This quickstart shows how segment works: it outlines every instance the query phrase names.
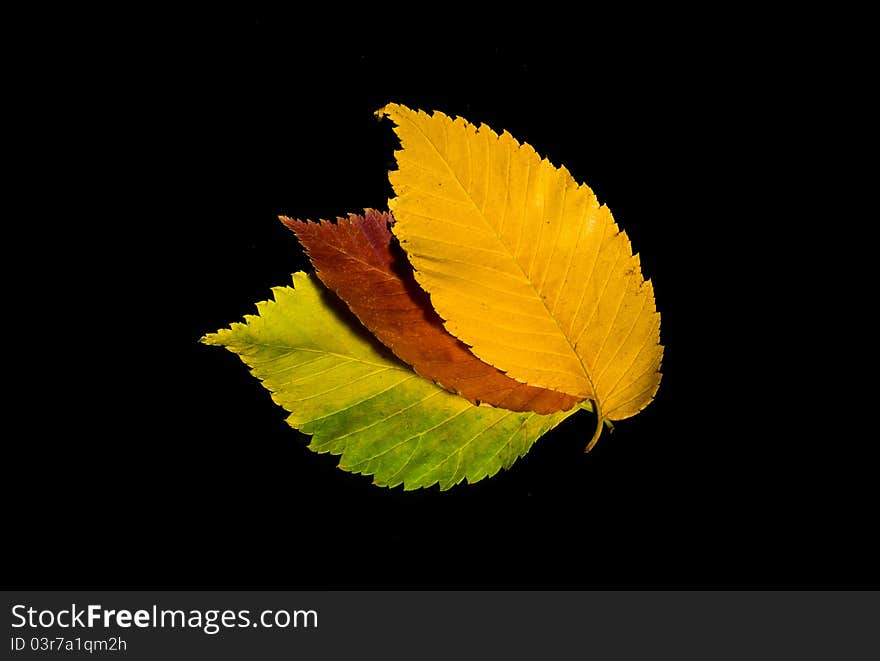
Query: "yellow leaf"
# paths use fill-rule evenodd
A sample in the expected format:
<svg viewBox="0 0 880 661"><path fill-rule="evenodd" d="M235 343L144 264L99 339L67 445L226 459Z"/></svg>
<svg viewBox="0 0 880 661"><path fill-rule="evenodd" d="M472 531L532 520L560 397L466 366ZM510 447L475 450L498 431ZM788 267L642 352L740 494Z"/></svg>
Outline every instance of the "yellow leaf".
<svg viewBox="0 0 880 661"><path fill-rule="evenodd" d="M643 280L638 255L633 255L628 236L619 230L610 212L586 185L578 185L565 168L556 168L527 144L520 145L507 131L500 136L485 125L478 128L460 118L453 119L437 111L431 115L391 103L377 113L392 119L403 148L396 153L398 169L389 174L397 197L388 202L397 221L393 229L407 253L419 281L450 332L470 346L477 356L522 382L595 401L600 421L619 420L636 414L651 401L659 385L663 348L659 344L660 316L656 309L651 282Z"/></svg>

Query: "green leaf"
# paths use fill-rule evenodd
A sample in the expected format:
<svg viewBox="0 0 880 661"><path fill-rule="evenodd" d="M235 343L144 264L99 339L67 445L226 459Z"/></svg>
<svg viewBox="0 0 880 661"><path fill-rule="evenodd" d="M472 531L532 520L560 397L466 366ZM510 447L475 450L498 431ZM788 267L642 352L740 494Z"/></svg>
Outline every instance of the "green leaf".
<svg viewBox="0 0 880 661"><path fill-rule="evenodd" d="M339 467L348 471L373 475L375 484L392 487L402 483L407 490L439 484L445 490L465 479L473 483L512 465L541 436L578 409L546 415L477 406L415 374L366 331L352 314L312 276L299 272L293 275L294 287L273 287L274 300L257 303L259 316L245 316L245 321L201 338L204 343L222 346L239 355L269 390L274 401L291 413L288 424L312 436L310 450L341 455Z"/></svg>

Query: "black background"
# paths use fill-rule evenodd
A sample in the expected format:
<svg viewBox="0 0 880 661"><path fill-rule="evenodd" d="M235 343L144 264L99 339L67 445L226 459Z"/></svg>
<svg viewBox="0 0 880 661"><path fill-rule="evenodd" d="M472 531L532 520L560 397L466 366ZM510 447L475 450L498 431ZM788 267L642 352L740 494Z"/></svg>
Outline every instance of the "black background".
<svg viewBox="0 0 880 661"><path fill-rule="evenodd" d="M152 32L129 22L104 34L100 47L75 39L75 60L57 52L40 65L48 103L39 105L39 129L21 129L25 141L41 139L25 164L37 173L26 192L24 245L35 252L15 289L10 360L23 359L11 408L23 421L5 461L7 580L21 585L182 587L487 586L722 586L877 585L873 447L826 405L827 364L811 352L810 271L802 268L792 230L804 221L792 208L796 178L789 163L808 159L795 120L808 67L789 51L771 54L772 32L730 36L713 22L696 31L666 14L594 28L578 39L482 38L456 33L443 39L405 40L390 31L316 37L313 25L265 18ZM666 353L656 402L583 454L594 420L580 413L540 440L512 469L475 485L410 493L373 487L369 478L338 471L335 456L315 455L234 355L197 344L200 336L239 319L308 262L277 214L318 220L386 205L396 138L372 113L389 101L465 117L514 134L591 186L629 235L655 288ZM25 357L31 336L43 347L35 361Z"/></svg>

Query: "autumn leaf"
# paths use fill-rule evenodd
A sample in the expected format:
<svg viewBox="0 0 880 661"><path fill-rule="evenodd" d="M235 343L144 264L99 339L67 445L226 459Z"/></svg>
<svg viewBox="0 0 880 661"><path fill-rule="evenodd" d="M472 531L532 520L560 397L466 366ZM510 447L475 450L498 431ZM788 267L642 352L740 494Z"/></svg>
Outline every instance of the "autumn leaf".
<svg viewBox="0 0 880 661"><path fill-rule="evenodd" d="M476 403L480 402L515 411L534 411L543 414L571 409L578 401L573 396L520 383L475 357L465 345L446 331L424 292L415 281L411 267L396 244L387 226L394 221L390 214L367 210L364 216L351 215L336 222L303 222L281 216L282 222L294 232L306 250L319 278L342 299L366 327L382 342L420 375Z"/></svg>
<svg viewBox="0 0 880 661"><path fill-rule="evenodd" d="M301 272L293 274L294 287L273 288L274 300L257 303L258 314L203 338L203 343L225 347L239 356L270 392L274 401L289 412L288 424L313 437L309 446L314 451L341 455L339 467L349 471L373 475L375 484L413 489L439 483L444 490L464 480L472 482L491 476L527 452L536 440L576 410L545 415L475 405L419 376L388 352L315 277Z"/></svg>
<svg viewBox="0 0 880 661"><path fill-rule="evenodd" d="M656 310L651 282L643 280L638 255L634 256L626 233L619 230L607 206L600 205L589 187L577 183L565 168L556 168L527 144L520 144L506 131L500 136L484 124L478 128L460 118L453 119L437 111L431 115L391 103L377 113L392 119L403 149L396 152L398 169L389 174L396 196L388 204L396 219L393 229L414 268L417 281L429 294L433 305L449 332L467 344L476 355L518 381L595 401L600 423L588 449L595 442L603 420L620 420L636 414L651 401L659 385L663 350L659 343L660 316Z"/></svg>

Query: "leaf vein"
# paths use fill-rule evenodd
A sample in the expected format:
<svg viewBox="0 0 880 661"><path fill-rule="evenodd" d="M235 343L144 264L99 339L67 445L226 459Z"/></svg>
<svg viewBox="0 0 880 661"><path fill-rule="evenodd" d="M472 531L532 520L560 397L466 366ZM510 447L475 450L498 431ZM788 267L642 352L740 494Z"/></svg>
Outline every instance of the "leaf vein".
<svg viewBox="0 0 880 661"><path fill-rule="evenodd" d="M391 369L392 368L385 368L368 373L327 390L306 397L300 398L296 401L301 402L321 397L342 388L350 387L351 385Z"/></svg>
<svg viewBox="0 0 880 661"><path fill-rule="evenodd" d="M370 424L350 431L345 434L336 437L332 440L337 441L361 432L386 422L396 417L434 397L446 391L438 390L420 400L393 413ZM369 461L397 447L397 444L374 456L358 462L355 465ZM382 392L385 392L404 383L400 382ZM415 374L410 378L418 378Z"/></svg>
<svg viewBox="0 0 880 661"><path fill-rule="evenodd" d="M454 452L462 453L473 442L488 430L515 413L508 411L505 415L493 421L488 425L473 436L456 450ZM452 452L443 459L432 465L413 479L417 481L434 471L434 470L447 461L448 461L452 454Z"/></svg>
<svg viewBox="0 0 880 661"><path fill-rule="evenodd" d="M352 403L342 408L334 410L327 414L307 420L302 424L311 424L317 421L332 417L349 410L394 389L411 380L418 377L414 373L391 385L362 399ZM355 433L361 429L357 429L344 436L336 437L337 440L351 434Z"/></svg>
<svg viewBox="0 0 880 661"><path fill-rule="evenodd" d="M639 322L644 312L647 300L647 296L642 296L642 303L639 312L634 318L633 322L625 338L618 346L615 352L606 362L596 379L597 383L601 381L601 379L607 371L608 367L613 364L619 354L621 349L626 345L632 335L633 331L639 326ZM638 352L637 352L628 368L621 375L625 374L634 362Z"/></svg>

